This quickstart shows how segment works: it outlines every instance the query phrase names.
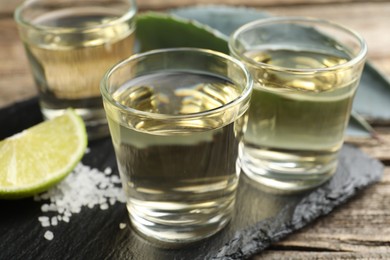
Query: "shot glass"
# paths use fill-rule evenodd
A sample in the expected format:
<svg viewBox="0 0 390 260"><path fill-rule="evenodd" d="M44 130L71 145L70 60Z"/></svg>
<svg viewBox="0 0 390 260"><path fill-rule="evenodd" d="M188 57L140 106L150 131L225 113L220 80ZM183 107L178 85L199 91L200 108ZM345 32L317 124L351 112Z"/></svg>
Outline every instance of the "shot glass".
<svg viewBox="0 0 390 260"><path fill-rule="evenodd" d="M240 169L238 163L238 147L243 135L252 87L252 81L249 73L243 64L228 55L208 50L189 48L156 50L133 56L116 65L107 72L101 83L101 92L116 155L118 168L127 198L127 207L132 225L142 236L163 246L183 245L212 235L224 227L232 216Z"/></svg>
<svg viewBox="0 0 390 260"><path fill-rule="evenodd" d="M229 47L232 56L238 58L247 66L254 80L254 86L249 113L248 125L240 152L241 166L246 175L257 182L279 190L296 191L313 188L327 181L336 172L338 153L343 143L344 132L349 120L352 102L361 76L367 50L366 44L362 37L347 28L327 21L308 18L289 17L285 18L272 18L255 21L239 28L230 36Z"/></svg>
<svg viewBox="0 0 390 260"><path fill-rule="evenodd" d="M45 120L61 115L69 107L73 107L78 114L83 118L86 124L89 140L110 135L101 99L99 88L100 81L106 71L116 63L130 56L133 52L136 8L135 0L45 0L27 0L16 9L14 16L18 26L20 37L24 44L35 82L38 88L40 107Z"/></svg>

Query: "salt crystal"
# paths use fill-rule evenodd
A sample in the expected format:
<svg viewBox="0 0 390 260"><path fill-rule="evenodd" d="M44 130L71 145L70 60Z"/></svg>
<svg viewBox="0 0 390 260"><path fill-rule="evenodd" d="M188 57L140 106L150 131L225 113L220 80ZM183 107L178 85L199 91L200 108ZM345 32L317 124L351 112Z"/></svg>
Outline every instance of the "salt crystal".
<svg viewBox="0 0 390 260"><path fill-rule="evenodd" d="M48 230L48 231L45 232L44 237L45 239L50 241L51 240L55 237L54 236L53 232L52 232Z"/></svg>
<svg viewBox="0 0 390 260"><path fill-rule="evenodd" d="M39 222L40 221L42 227L46 227L50 226L50 221L49 217L45 216L41 216L39 217L38 218Z"/></svg>
<svg viewBox="0 0 390 260"><path fill-rule="evenodd" d="M49 217L45 216L42 216L38 217L38 220L41 222L48 221L49 219Z"/></svg>
<svg viewBox="0 0 390 260"><path fill-rule="evenodd" d="M100 183L99 186L100 189L104 189L108 187L108 184L106 183Z"/></svg>
<svg viewBox="0 0 390 260"><path fill-rule="evenodd" d="M103 210L105 210L109 208L109 205L106 203L104 203L100 205L100 209Z"/></svg>
<svg viewBox="0 0 390 260"><path fill-rule="evenodd" d="M62 218L62 222L63 221L68 223L70 220L71 219L67 216L63 216Z"/></svg>
<svg viewBox="0 0 390 260"><path fill-rule="evenodd" d="M52 204L49 205L49 211L57 211L57 209L58 209L56 205L52 203Z"/></svg>
<svg viewBox="0 0 390 260"><path fill-rule="evenodd" d="M122 229L126 228L127 224L126 226L126 223L120 223L119 226L120 229Z"/></svg>
<svg viewBox="0 0 390 260"><path fill-rule="evenodd" d="M110 175L112 173L112 169L110 167L106 167L108 168L105 168L104 173L106 175Z"/></svg>
<svg viewBox="0 0 390 260"><path fill-rule="evenodd" d="M96 168L92 168L90 171L90 175L91 174L97 175L98 174L98 170Z"/></svg>
<svg viewBox="0 0 390 260"><path fill-rule="evenodd" d="M52 226L56 226L58 224L58 220L57 217L52 217L51 220L51 224Z"/></svg>
<svg viewBox="0 0 390 260"><path fill-rule="evenodd" d="M79 206L77 207L72 207L72 211L70 212L75 213L80 213L81 211L81 207Z"/></svg>
<svg viewBox="0 0 390 260"><path fill-rule="evenodd" d="M114 175L112 176L111 177L111 182L114 183L120 183L120 180L118 176Z"/></svg>
<svg viewBox="0 0 390 260"><path fill-rule="evenodd" d="M88 146L85 150L85 154L89 154L91 150L90 149Z"/></svg>
<svg viewBox="0 0 390 260"><path fill-rule="evenodd" d="M47 204L43 204L41 207L41 211L44 212L48 212L49 210L49 205Z"/></svg>
<svg viewBox="0 0 390 260"><path fill-rule="evenodd" d="M48 220L49 221L45 221L41 222L41 226L44 227L49 227L50 225L50 221Z"/></svg>

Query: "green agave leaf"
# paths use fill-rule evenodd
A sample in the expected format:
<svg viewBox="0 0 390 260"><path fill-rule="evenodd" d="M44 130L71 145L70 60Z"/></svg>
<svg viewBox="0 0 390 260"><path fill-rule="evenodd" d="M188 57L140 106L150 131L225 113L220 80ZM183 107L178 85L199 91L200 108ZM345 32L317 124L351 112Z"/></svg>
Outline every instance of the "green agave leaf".
<svg viewBox="0 0 390 260"><path fill-rule="evenodd" d="M148 12L137 15L137 28L136 33L140 46L140 51L142 52L155 49L181 47L192 47L209 49L225 53L229 53L227 41L227 37L219 32L194 20L183 19L176 16L162 13L152 12Z"/></svg>

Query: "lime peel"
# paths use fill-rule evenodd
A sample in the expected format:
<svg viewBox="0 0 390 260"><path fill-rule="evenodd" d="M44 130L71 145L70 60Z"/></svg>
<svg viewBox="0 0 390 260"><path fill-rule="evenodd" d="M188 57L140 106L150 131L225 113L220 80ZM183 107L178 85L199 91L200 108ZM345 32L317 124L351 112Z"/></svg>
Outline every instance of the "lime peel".
<svg viewBox="0 0 390 260"><path fill-rule="evenodd" d="M27 197L46 190L60 181L68 175L82 158L85 152L87 145L87 136L84 122L72 109L68 109L62 116L41 123L5 139L0 142L0 198L5 199L11 199Z"/></svg>

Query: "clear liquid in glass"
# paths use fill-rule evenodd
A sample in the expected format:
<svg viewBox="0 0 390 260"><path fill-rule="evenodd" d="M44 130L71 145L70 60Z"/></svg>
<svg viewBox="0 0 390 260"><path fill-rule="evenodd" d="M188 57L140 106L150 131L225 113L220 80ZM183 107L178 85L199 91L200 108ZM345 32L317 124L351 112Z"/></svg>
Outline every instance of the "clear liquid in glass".
<svg viewBox="0 0 390 260"><path fill-rule="evenodd" d="M240 89L230 81L212 74L202 74L197 72L183 71L181 72L163 72L140 77L130 81L112 94L113 98L122 105L136 110L158 114L159 120L118 114L113 106L107 102L105 106L122 182L128 198L127 206L133 226L149 239L171 243L186 243L210 236L224 227L230 219L234 204L239 171L238 158L238 146L243 134L242 130L245 116L241 115L233 121L225 122L218 116L214 117L200 116L190 119L170 120L168 116L189 115L215 109L228 103L240 96ZM222 115L229 117L230 109Z"/></svg>

